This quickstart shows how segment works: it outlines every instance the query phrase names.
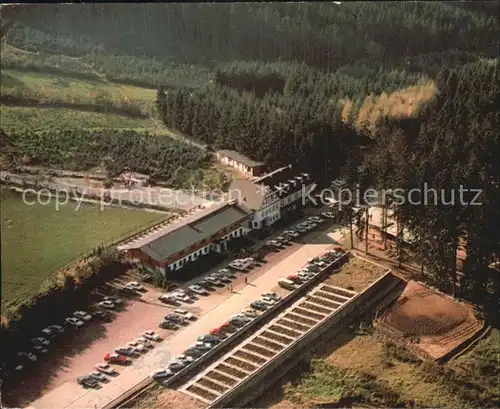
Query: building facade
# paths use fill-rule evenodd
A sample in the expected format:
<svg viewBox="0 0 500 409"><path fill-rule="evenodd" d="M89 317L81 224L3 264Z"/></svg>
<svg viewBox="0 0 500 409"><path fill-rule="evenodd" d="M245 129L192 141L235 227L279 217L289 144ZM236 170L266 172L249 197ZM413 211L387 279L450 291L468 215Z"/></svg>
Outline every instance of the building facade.
<svg viewBox="0 0 500 409"><path fill-rule="evenodd" d="M288 212L295 210L303 206L304 196L308 195L316 186L309 174L294 171L290 165L276 170L255 180L234 180L231 184L229 190L230 198L237 199L240 204L252 211L249 221L248 227L252 229L260 229L264 227L272 225Z"/></svg>
<svg viewBox="0 0 500 409"><path fill-rule="evenodd" d="M225 252L230 241L245 234L249 231L248 226L249 212L234 201L218 205L214 205L172 223L161 230L120 246L119 250L124 251L131 262L152 272L159 273L166 275L170 271L176 271L199 258L212 252Z"/></svg>
<svg viewBox="0 0 500 409"><path fill-rule="evenodd" d="M244 174L251 177L255 177L260 175L263 171L265 167L265 163L255 161L235 151L231 150L220 150L216 152L216 154L218 160L225 165L232 167L238 170Z"/></svg>

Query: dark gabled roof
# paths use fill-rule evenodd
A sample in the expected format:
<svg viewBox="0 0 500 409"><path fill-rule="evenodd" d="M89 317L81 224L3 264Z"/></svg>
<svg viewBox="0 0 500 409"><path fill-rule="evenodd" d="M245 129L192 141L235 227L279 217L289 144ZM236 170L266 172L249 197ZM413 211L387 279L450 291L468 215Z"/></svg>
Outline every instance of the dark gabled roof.
<svg viewBox="0 0 500 409"><path fill-rule="evenodd" d="M226 203L222 205L215 205L176 223L168 230L144 238L127 246L129 248L139 248L144 252L156 260L164 260L173 255L205 239L207 239L221 230L228 226L241 221L248 217L249 212L242 207L234 203Z"/></svg>
<svg viewBox="0 0 500 409"><path fill-rule="evenodd" d="M219 150L218 153L229 158L234 160L237 162L252 168L255 167L263 166L265 162L261 162L255 161L236 151L232 150Z"/></svg>

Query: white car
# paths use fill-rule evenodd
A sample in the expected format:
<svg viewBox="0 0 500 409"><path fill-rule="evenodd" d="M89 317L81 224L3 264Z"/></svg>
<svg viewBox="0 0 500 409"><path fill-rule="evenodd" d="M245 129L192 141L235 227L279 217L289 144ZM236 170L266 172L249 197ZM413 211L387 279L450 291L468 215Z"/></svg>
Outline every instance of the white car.
<svg viewBox="0 0 500 409"><path fill-rule="evenodd" d="M92 316L84 311L75 311L73 314L73 316L86 322L89 322L92 318Z"/></svg>
<svg viewBox="0 0 500 409"><path fill-rule="evenodd" d="M260 300L264 303L269 306L271 306L275 304L277 303L275 302L278 302L273 299L269 297L264 297Z"/></svg>
<svg viewBox="0 0 500 409"><path fill-rule="evenodd" d="M131 347L135 349L138 352L142 352L146 349L145 348L143 344L138 342L134 340L128 343L127 347Z"/></svg>
<svg viewBox="0 0 500 409"><path fill-rule="evenodd" d="M220 275L228 277L233 277L234 279L235 275L234 272L226 268L224 268L220 270L219 269L217 273Z"/></svg>
<svg viewBox="0 0 500 409"><path fill-rule="evenodd" d="M203 295L207 295L210 293L199 285L191 285L190 287L189 285L189 290L196 294Z"/></svg>
<svg viewBox="0 0 500 409"><path fill-rule="evenodd" d="M332 212L325 212L321 213L322 216L329 219L335 219L336 217L336 215Z"/></svg>
<svg viewBox="0 0 500 409"><path fill-rule="evenodd" d="M114 368L110 365L105 363L100 363L95 366L96 370L102 373L109 375L114 375L116 372Z"/></svg>
<svg viewBox="0 0 500 409"><path fill-rule="evenodd" d="M48 327L43 329L41 330L43 331L41 331L43 335L48 336L53 336L55 335L53 331L49 328Z"/></svg>
<svg viewBox="0 0 500 409"><path fill-rule="evenodd" d="M171 370L167 369L160 369L153 371L150 375L153 379L157 379L170 378L174 374Z"/></svg>
<svg viewBox="0 0 500 409"><path fill-rule="evenodd" d="M44 354L48 353L48 349L41 345L37 344L32 347L34 351Z"/></svg>
<svg viewBox="0 0 500 409"><path fill-rule="evenodd" d="M104 300L106 301L99 302L98 305L99 307L107 309L113 309L115 308L115 304L112 302L108 300Z"/></svg>
<svg viewBox="0 0 500 409"><path fill-rule="evenodd" d="M133 281L126 283L125 287L131 288L138 291L141 291L145 289L145 287L137 282L138 281Z"/></svg>
<svg viewBox="0 0 500 409"><path fill-rule="evenodd" d="M89 378L90 377L96 380L101 382L105 382L108 380L104 374L99 372L93 372L89 374Z"/></svg>
<svg viewBox="0 0 500 409"><path fill-rule="evenodd" d="M175 360L183 362L186 362L188 365L196 360L194 357L183 354L181 354L175 358Z"/></svg>
<svg viewBox="0 0 500 409"><path fill-rule="evenodd" d="M84 324L84 322L74 317L69 317L65 319L65 322L69 325L71 325L77 328L82 327Z"/></svg>
<svg viewBox="0 0 500 409"><path fill-rule="evenodd" d="M150 340L159 342L161 339L162 338L158 334L151 330L150 330L143 332L142 336L147 339Z"/></svg>
<svg viewBox="0 0 500 409"><path fill-rule="evenodd" d="M300 234L295 231L291 230L287 230L282 233L285 235L290 236L296 238L300 236Z"/></svg>
<svg viewBox="0 0 500 409"><path fill-rule="evenodd" d="M308 218L308 220L313 222L316 223L321 223L325 221L321 218L317 216L312 216Z"/></svg>
<svg viewBox="0 0 500 409"><path fill-rule="evenodd" d="M191 320L195 318L196 317L195 315L191 313L186 310L182 309L177 309L173 312L175 313L184 316L186 319Z"/></svg>
<svg viewBox="0 0 500 409"><path fill-rule="evenodd" d="M182 292L176 292L172 294L175 299L184 302L189 302L191 299L186 293Z"/></svg>
<svg viewBox="0 0 500 409"><path fill-rule="evenodd" d="M31 344L38 345L36 344L46 346L50 345L50 341L42 337L36 337L31 340Z"/></svg>

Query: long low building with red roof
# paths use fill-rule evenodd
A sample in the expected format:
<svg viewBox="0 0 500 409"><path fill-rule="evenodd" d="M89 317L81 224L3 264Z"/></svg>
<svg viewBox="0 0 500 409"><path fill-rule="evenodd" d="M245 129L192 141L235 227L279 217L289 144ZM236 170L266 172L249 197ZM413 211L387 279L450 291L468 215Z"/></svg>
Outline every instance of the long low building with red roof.
<svg viewBox="0 0 500 409"><path fill-rule="evenodd" d="M148 270L166 275L170 271L176 271L193 261L213 251L222 252L226 250L228 242L249 232L248 221L251 212L239 205L235 201L231 201L199 209L193 213L178 219L158 230L133 240L118 247L121 251L126 252L128 259L135 264Z"/></svg>

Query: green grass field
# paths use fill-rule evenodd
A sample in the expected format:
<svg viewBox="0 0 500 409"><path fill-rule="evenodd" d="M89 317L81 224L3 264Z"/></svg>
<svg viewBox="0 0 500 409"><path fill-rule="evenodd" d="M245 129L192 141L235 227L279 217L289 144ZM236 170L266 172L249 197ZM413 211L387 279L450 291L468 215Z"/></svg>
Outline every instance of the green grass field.
<svg viewBox="0 0 500 409"><path fill-rule="evenodd" d="M38 204L31 206L23 203L21 196L9 191L1 190L2 260L2 306L13 303L30 293L37 291L43 281L58 270L82 255L101 245L150 225L167 216L161 213L129 210L108 207L101 211L98 206L85 203L76 211L77 202L70 202L56 211L55 202L45 205Z"/></svg>
<svg viewBox="0 0 500 409"><path fill-rule="evenodd" d="M154 104L156 93L154 89L143 88L134 86L111 83L100 79L79 79L71 77L41 72L18 71L11 69L2 69L1 77L2 83L1 94L5 96L13 96L24 99L34 99L49 104L57 101L69 104L85 104L102 105L106 103L115 106L123 106L127 104L133 104L139 107L143 113L150 113Z"/></svg>
<svg viewBox="0 0 500 409"><path fill-rule="evenodd" d="M151 121L147 119L132 118L121 115L78 111L67 108L42 108L26 107L2 106L0 112L0 121L2 128L7 131L14 131L24 129L38 130L57 129L94 128L105 128L128 129L142 128L147 129L151 126Z"/></svg>

